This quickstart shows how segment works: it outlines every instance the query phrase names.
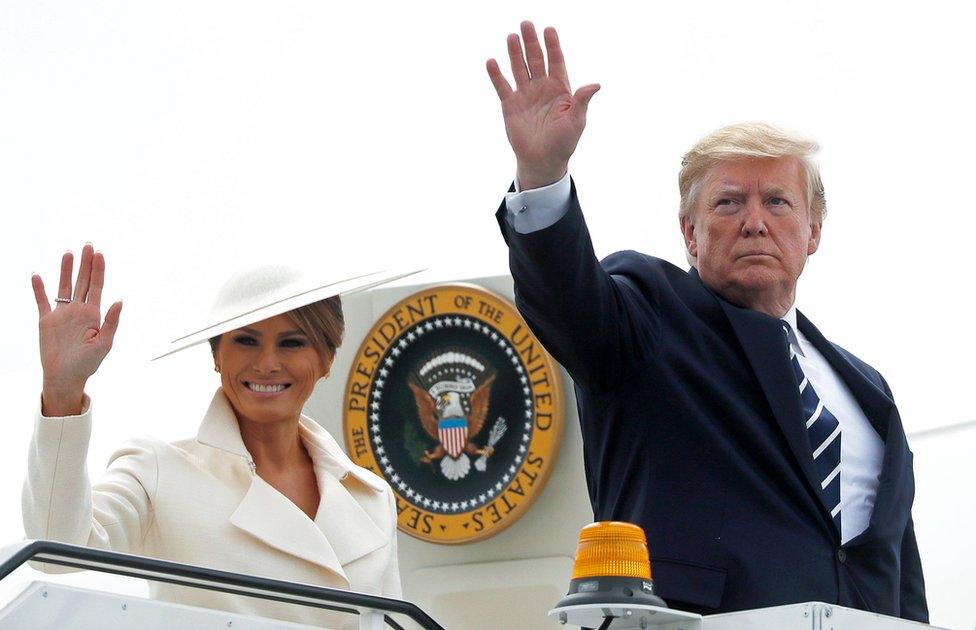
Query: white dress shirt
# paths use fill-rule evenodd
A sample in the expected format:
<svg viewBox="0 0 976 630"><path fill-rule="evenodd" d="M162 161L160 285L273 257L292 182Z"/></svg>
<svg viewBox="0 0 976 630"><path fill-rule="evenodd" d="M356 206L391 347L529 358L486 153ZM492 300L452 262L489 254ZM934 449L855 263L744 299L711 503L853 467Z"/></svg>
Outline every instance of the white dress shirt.
<svg viewBox="0 0 976 630"><path fill-rule="evenodd" d="M874 506L884 454L884 444L846 385L821 354L798 329L795 305L781 318L790 325L792 346L796 350L801 368L826 407L839 421L841 428L841 476L840 487L842 543L846 543L867 529ZM562 179L545 187L521 191L516 179L516 192L506 194L507 221L517 233L525 234L544 229L559 221L568 212L571 187L568 172Z"/></svg>
<svg viewBox="0 0 976 630"><path fill-rule="evenodd" d="M837 419L841 428L841 464L840 493L842 542L847 542L867 529L874 506L884 453L884 445L879 435L867 418L847 386L822 355L797 328L795 304L782 318L790 326L790 342L797 355L800 367L824 405Z"/></svg>

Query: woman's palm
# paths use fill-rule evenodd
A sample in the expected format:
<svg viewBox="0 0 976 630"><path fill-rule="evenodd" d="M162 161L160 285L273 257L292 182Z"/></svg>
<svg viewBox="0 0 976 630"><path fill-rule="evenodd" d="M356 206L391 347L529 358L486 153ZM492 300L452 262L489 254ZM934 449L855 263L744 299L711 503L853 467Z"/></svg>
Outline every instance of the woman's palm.
<svg viewBox="0 0 976 630"><path fill-rule="evenodd" d="M73 258L69 251L62 259L61 274L55 308L51 308L40 276L33 276L32 283L39 314L39 335L40 355L46 388L50 386L72 390L84 387L85 382L98 368L111 348L119 320L121 302L114 303L107 311L103 323L100 311L101 292L104 281L104 257L89 244L84 247L74 290L71 285Z"/></svg>

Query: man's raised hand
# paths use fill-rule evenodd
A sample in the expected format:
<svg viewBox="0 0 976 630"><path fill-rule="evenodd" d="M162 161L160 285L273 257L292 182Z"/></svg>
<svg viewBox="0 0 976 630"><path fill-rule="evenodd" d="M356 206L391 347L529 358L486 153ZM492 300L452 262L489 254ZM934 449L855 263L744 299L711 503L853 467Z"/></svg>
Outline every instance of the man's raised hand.
<svg viewBox="0 0 976 630"><path fill-rule="evenodd" d="M487 61L487 71L501 102L507 135L517 159L517 175L521 189L539 188L559 180L567 172L568 164L585 126L587 105L592 97L601 87L597 84L586 85L572 92L563 56L556 31L551 27L545 28L544 37L549 66L547 74L545 57L533 24L527 21L521 23L522 39L515 33L508 35L507 46L516 88L514 91L502 73L495 58ZM523 53L522 40L526 46Z"/></svg>

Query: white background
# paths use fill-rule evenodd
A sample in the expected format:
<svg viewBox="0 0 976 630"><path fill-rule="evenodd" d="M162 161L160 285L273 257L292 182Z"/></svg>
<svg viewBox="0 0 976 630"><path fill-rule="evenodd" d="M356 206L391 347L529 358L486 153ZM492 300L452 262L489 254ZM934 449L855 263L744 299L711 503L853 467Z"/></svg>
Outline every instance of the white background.
<svg viewBox="0 0 976 630"><path fill-rule="evenodd" d="M798 130L819 140L829 208L821 247L801 279L798 304L828 336L882 370L893 389L915 452L919 491L915 517L928 579L933 622L972 629L976 616L967 606L976 582L974 447L972 284L976 204L971 190L974 161L973 16L961 3L693 2L595 8L596 2L376 3L5 0L0 6L0 204L3 237L0 288L4 352L0 372L8 410L0 452L0 543L21 538L19 491L40 379L30 274L38 271L54 288L60 253L90 240L107 254L106 300L125 299L116 347L88 388L98 409L89 465L95 475L124 437L144 433L170 440L192 434L217 382L206 349L199 348L150 364L152 352L196 322L229 270L264 262L290 262L313 268L376 268L407 259L433 267L432 277L454 278L505 272L507 256L492 215L515 170L494 93L483 68L487 56L505 57L504 37L524 18L559 28L573 83L601 82L572 168L599 254L635 248L684 265L676 216L679 157L702 135L725 123L759 119Z"/></svg>

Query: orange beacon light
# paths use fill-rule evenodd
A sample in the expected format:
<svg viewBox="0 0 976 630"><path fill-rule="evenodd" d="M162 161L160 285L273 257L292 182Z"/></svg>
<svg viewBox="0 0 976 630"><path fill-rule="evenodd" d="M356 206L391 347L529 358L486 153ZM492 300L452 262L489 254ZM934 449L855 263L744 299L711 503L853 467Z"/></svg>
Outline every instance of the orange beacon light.
<svg viewBox="0 0 976 630"><path fill-rule="evenodd" d="M597 604L636 605L666 607L665 602L654 593L650 561L646 537L642 528L630 523L611 521L602 521L589 524L581 529L568 594L556 604L556 609Z"/></svg>

